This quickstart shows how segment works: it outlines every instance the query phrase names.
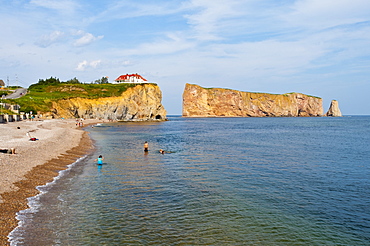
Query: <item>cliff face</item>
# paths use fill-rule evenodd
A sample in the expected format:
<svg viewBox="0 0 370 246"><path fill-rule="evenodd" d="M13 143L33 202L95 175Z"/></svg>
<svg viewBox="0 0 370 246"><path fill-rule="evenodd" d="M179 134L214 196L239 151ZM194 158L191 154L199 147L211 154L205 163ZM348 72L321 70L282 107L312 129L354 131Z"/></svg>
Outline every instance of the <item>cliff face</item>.
<svg viewBox="0 0 370 246"><path fill-rule="evenodd" d="M66 118L98 118L125 121L141 121L164 120L166 119L166 111L161 103L162 98L162 94L159 87L157 85L149 84L141 84L128 89L119 97L107 97L95 99L73 98L65 100L59 100L58 102L54 102L52 106L53 107L52 111L54 116Z"/></svg>
<svg viewBox="0 0 370 246"><path fill-rule="evenodd" d="M339 108L338 101L334 100L333 101L332 99L331 104L327 113L326 112L326 116L337 117L342 117L342 114Z"/></svg>
<svg viewBox="0 0 370 246"><path fill-rule="evenodd" d="M233 90L216 88L210 89L206 89L196 85L186 84L183 96L183 110L182 115L186 117L215 117L219 116L232 117L296 117L323 116L322 99L298 93L293 93L277 95L273 94L244 92Z"/></svg>

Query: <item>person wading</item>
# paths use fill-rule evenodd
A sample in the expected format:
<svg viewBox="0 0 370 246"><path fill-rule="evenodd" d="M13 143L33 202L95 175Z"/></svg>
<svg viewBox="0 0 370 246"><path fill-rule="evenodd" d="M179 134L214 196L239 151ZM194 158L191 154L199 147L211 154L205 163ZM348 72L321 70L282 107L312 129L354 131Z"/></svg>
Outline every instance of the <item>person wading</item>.
<svg viewBox="0 0 370 246"><path fill-rule="evenodd" d="M97 161L97 163L98 165L102 165L103 163L104 157L101 155L99 155L99 157L93 161Z"/></svg>
<svg viewBox="0 0 370 246"><path fill-rule="evenodd" d="M148 152L149 150L149 145L147 141L145 141L144 146L144 152Z"/></svg>

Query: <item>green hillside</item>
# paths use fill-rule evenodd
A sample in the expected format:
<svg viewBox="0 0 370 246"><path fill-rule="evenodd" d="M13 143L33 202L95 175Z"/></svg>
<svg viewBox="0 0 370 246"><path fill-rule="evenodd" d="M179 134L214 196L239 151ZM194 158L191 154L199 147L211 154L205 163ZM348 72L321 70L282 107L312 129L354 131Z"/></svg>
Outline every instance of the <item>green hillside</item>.
<svg viewBox="0 0 370 246"><path fill-rule="evenodd" d="M139 84L108 84L110 83L102 84L93 84L71 83L65 82L49 83L40 83L31 85L28 89L28 93L24 96L18 99L7 100L9 103L21 105L21 112L31 112L29 111L38 112L49 112L53 101L57 101L63 99L75 98L78 97L83 98L94 99L104 97L119 96L130 87L134 87Z"/></svg>

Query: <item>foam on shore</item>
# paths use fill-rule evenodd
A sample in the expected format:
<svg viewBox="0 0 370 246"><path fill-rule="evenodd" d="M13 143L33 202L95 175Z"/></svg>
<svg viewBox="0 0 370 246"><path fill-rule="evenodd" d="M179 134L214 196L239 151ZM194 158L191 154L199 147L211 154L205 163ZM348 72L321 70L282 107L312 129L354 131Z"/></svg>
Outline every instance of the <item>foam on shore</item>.
<svg viewBox="0 0 370 246"><path fill-rule="evenodd" d="M31 144L20 147L20 152L14 156L2 156L1 163L2 168L8 168L11 172L9 176L9 180L5 177L0 181L0 185L4 184L5 192L1 193L0 210L1 215L0 222L0 245L9 245L8 234L18 226L18 220L15 218L18 212L26 209L33 204L28 204L29 198L37 196L40 192L36 187L44 185L51 182L62 173L59 172L68 169L68 164L69 166L88 154L93 150L93 144L87 133L81 129L77 129L73 121L63 122L62 127L58 126L53 129L54 125L50 125L50 129L45 129L51 131L46 133L40 141L40 146L27 147L32 145ZM48 124L43 124L39 122L37 128L41 134L42 129L48 128ZM39 155L40 153L40 159L49 161L41 163L31 161ZM52 136L60 136L60 141L65 141L65 143L57 144ZM14 137L10 130L8 135ZM10 127L17 128L16 124ZM13 159L18 158L18 162ZM7 187L10 183L12 187Z"/></svg>
<svg viewBox="0 0 370 246"><path fill-rule="evenodd" d="M56 182L66 174L77 164L81 161L85 159L88 155L84 155L71 164L67 165L67 169L62 170L58 172L58 176L54 177L52 181L43 185L35 187L40 192L35 196L27 198L28 204L28 208L20 211L16 213L16 218L18 221L18 225L8 236L11 245L18 245L18 241L22 236L23 231L22 228L24 224L28 219L32 219L33 214L39 210L40 204L40 198L47 192L49 187L55 185Z"/></svg>

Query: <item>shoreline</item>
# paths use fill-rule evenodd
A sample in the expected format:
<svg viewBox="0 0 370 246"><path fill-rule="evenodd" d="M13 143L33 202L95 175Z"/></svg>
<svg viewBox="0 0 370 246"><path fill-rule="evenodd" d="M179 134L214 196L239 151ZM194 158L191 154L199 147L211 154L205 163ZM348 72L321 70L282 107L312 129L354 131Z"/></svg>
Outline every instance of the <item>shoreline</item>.
<svg viewBox="0 0 370 246"><path fill-rule="evenodd" d="M0 125L1 140L1 144L0 148L16 147L16 154L0 154L0 166L2 170L0 173L0 211L1 215L0 222L0 245L9 245L8 238L9 233L15 229L18 225L18 221L15 214L20 211L28 208L28 202L27 198L37 195L39 192L36 187L53 181L54 178L58 176L60 171L67 169L67 165L74 163L81 157L90 153L94 150L93 145L93 141L85 130L83 129L89 125L105 121L99 120L84 120L84 127L78 127L75 120L47 120L43 121L34 121L16 122ZM29 132L39 139L33 142L29 140L25 132Z"/></svg>

